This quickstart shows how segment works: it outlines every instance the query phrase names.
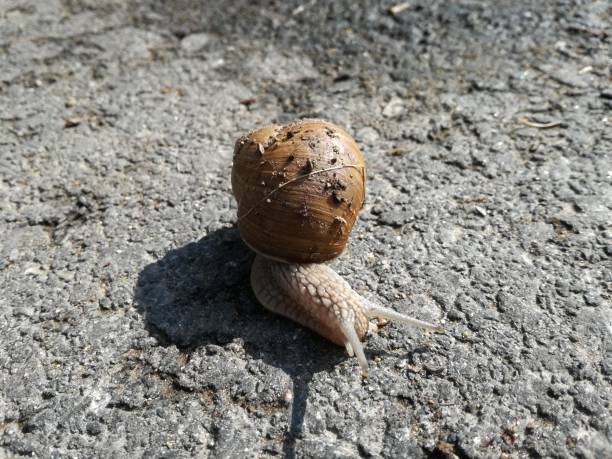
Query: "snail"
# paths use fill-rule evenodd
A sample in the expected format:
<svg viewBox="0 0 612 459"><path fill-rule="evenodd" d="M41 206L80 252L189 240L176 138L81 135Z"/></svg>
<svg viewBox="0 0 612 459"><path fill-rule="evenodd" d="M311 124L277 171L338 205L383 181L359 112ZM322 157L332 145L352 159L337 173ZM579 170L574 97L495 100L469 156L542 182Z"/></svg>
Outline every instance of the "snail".
<svg viewBox="0 0 612 459"><path fill-rule="evenodd" d="M252 265L250 280L256 298L268 310L296 321L340 346L344 346L349 356L356 356L364 376L368 375L368 365L361 342L368 332L377 328L369 319L392 320L430 330L438 330L437 326L406 316L363 297L353 290L348 283L323 262L333 259L342 252L365 199L365 163L360 149L348 133L334 124L322 120L306 119L286 125L273 125L252 131L236 141L231 175L232 190L237 202L238 229L243 240L257 254Z"/></svg>

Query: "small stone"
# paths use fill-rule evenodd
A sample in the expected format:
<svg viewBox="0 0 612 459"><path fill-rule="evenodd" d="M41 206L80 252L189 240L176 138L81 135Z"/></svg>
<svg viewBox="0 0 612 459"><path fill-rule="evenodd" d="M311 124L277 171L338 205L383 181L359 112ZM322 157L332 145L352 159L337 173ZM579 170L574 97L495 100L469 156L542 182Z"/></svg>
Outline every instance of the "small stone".
<svg viewBox="0 0 612 459"><path fill-rule="evenodd" d="M557 281L555 285L557 294L563 297L567 297L570 295L570 291L569 286L566 281L558 280Z"/></svg>
<svg viewBox="0 0 612 459"><path fill-rule="evenodd" d="M66 108L71 108L77 105L78 103L77 99L73 96L68 96L65 101L64 104Z"/></svg>
<svg viewBox="0 0 612 459"><path fill-rule="evenodd" d="M602 297L598 294L593 292L588 292L583 295L583 297L586 305L593 307L598 307L602 305L603 301Z"/></svg>
<svg viewBox="0 0 612 459"><path fill-rule="evenodd" d="M108 310L112 308L112 304L109 298L107 297L103 297L105 298L100 299L99 304L100 309L104 310Z"/></svg>
<svg viewBox="0 0 612 459"><path fill-rule="evenodd" d="M519 299L513 295L507 292L503 291L499 291L496 298L498 310L502 312L506 312L519 311L523 307Z"/></svg>
<svg viewBox="0 0 612 459"><path fill-rule="evenodd" d="M451 309L447 314L447 318L452 321L461 321L465 318L465 314L460 311L456 309Z"/></svg>
<svg viewBox="0 0 612 459"><path fill-rule="evenodd" d="M394 97L385 106L382 111L382 115L387 118L395 118L400 116L404 113L405 109L402 99Z"/></svg>
<svg viewBox="0 0 612 459"><path fill-rule="evenodd" d="M102 428L99 422L89 422L86 426L86 430L88 434L92 436L96 436L98 435L102 432Z"/></svg>
<svg viewBox="0 0 612 459"><path fill-rule="evenodd" d="M69 117L64 119L64 127L67 128L72 128L80 125L84 120L84 118L80 116L72 116L74 117Z"/></svg>
<svg viewBox="0 0 612 459"><path fill-rule="evenodd" d="M605 409L596 393L589 393L581 391L573 398L577 408L581 411L589 415L597 415L605 411Z"/></svg>
<svg viewBox="0 0 612 459"><path fill-rule="evenodd" d="M211 41L211 35L204 33L198 33L186 36L181 42L181 48L186 52L190 54L196 53L200 51L206 47Z"/></svg>

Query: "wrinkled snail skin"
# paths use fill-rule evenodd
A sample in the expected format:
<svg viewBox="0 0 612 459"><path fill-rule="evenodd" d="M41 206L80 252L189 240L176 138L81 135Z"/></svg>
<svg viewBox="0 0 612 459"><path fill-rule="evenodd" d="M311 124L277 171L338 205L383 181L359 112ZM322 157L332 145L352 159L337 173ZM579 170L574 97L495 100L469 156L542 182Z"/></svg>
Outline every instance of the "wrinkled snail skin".
<svg viewBox="0 0 612 459"><path fill-rule="evenodd" d="M344 346L350 356L356 356L364 376L368 375L368 364L361 343L370 331L377 328L369 319L388 319L430 330L440 330L436 326L407 316L372 302L355 292L345 280L322 262L334 258L342 252L365 197L365 163L357 145L347 133L333 124L320 120L304 120L284 126L273 125L254 131L236 141L232 174L232 188L238 204L238 224L243 240L257 253L251 271L251 285L257 299L268 310L291 319L314 331L338 345Z"/></svg>
<svg viewBox="0 0 612 459"><path fill-rule="evenodd" d="M367 371L367 364L360 341L367 333L369 324L362 299L340 276L327 266L322 264L288 264L269 260L258 254L251 269L251 284L256 297L268 310L291 319L307 327L340 346L345 346L350 355L356 354L363 371Z"/></svg>
<svg viewBox="0 0 612 459"><path fill-rule="evenodd" d="M401 314L371 302L354 291L347 282L328 266L323 264L289 264L271 260L257 254L251 270L251 284L256 297L268 310L291 319L307 327L340 346L344 346L350 356L356 355L363 375L368 376L368 365L361 342L369 331L376 328L369 320L374 318L379 319L388 319L430 330L439 330L436 326Z"/></svg>

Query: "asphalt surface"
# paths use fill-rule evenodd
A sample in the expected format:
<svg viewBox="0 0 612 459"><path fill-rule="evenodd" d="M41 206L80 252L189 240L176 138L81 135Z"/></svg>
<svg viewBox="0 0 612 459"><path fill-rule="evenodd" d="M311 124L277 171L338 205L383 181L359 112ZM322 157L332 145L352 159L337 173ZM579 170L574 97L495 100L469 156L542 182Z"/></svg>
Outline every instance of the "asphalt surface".
<svg viewBox="0 0 612 459"><path fill-rule="evenodd" d="M389 1L178 1L0 0L0 457L264 457L449 457L612 457L612 170L611 7L609 1L414 1L394 15ZM235 230L235 206L229 184L234 139L252 128L315 115L347 128L362 147L368 167L367 202L344 253L332 264L355 288L400 311L445 325L446 334L435 335L392 324L368 340L366 348L371 377L362 380L355 358L302 327L266 312L255 300L247 281L252 255Z"/></svg>

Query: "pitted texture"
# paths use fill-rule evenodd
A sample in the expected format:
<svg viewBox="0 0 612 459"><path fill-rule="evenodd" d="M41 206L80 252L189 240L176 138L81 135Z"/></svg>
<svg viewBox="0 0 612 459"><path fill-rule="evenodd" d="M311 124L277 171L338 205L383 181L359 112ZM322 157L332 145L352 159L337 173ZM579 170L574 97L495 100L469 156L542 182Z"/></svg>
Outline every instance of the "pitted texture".
<svg viewBox="0 0 612 459"><path fill-rule="evenodd" d="M184 0L98 1L88 0L0 0L0 457L211 457L367 457L383 459L449 457L553 457L612 458L612 346L611 323L612 207L612 88L610 84L610 1L358 0L320 1ZM288 121L299 114L323 115L351 130L368 160L368 204L338 263L387 299L398 298L390 307L429 320L447 319L443 336L414 333L397 324L376 339L377 357L370 380L359 384L355 359L336 364L339 354L285 330L249 298L251 261L235 227L236 209L228 189L231 138L268 120Z"/></svg>
<svg viewBox="0 0 612 459"><path fill-rule="evenodd" d="M325 264L288 264L272 261L258 255L254 262L251 273L251 283L257 299L269 310L294 320L318 333L338 345L345 346L349 339L342 330L341 323L352 325L359 339L363 340L368 330L367 306L364 299L355 292L346 281Z"/></svg>

